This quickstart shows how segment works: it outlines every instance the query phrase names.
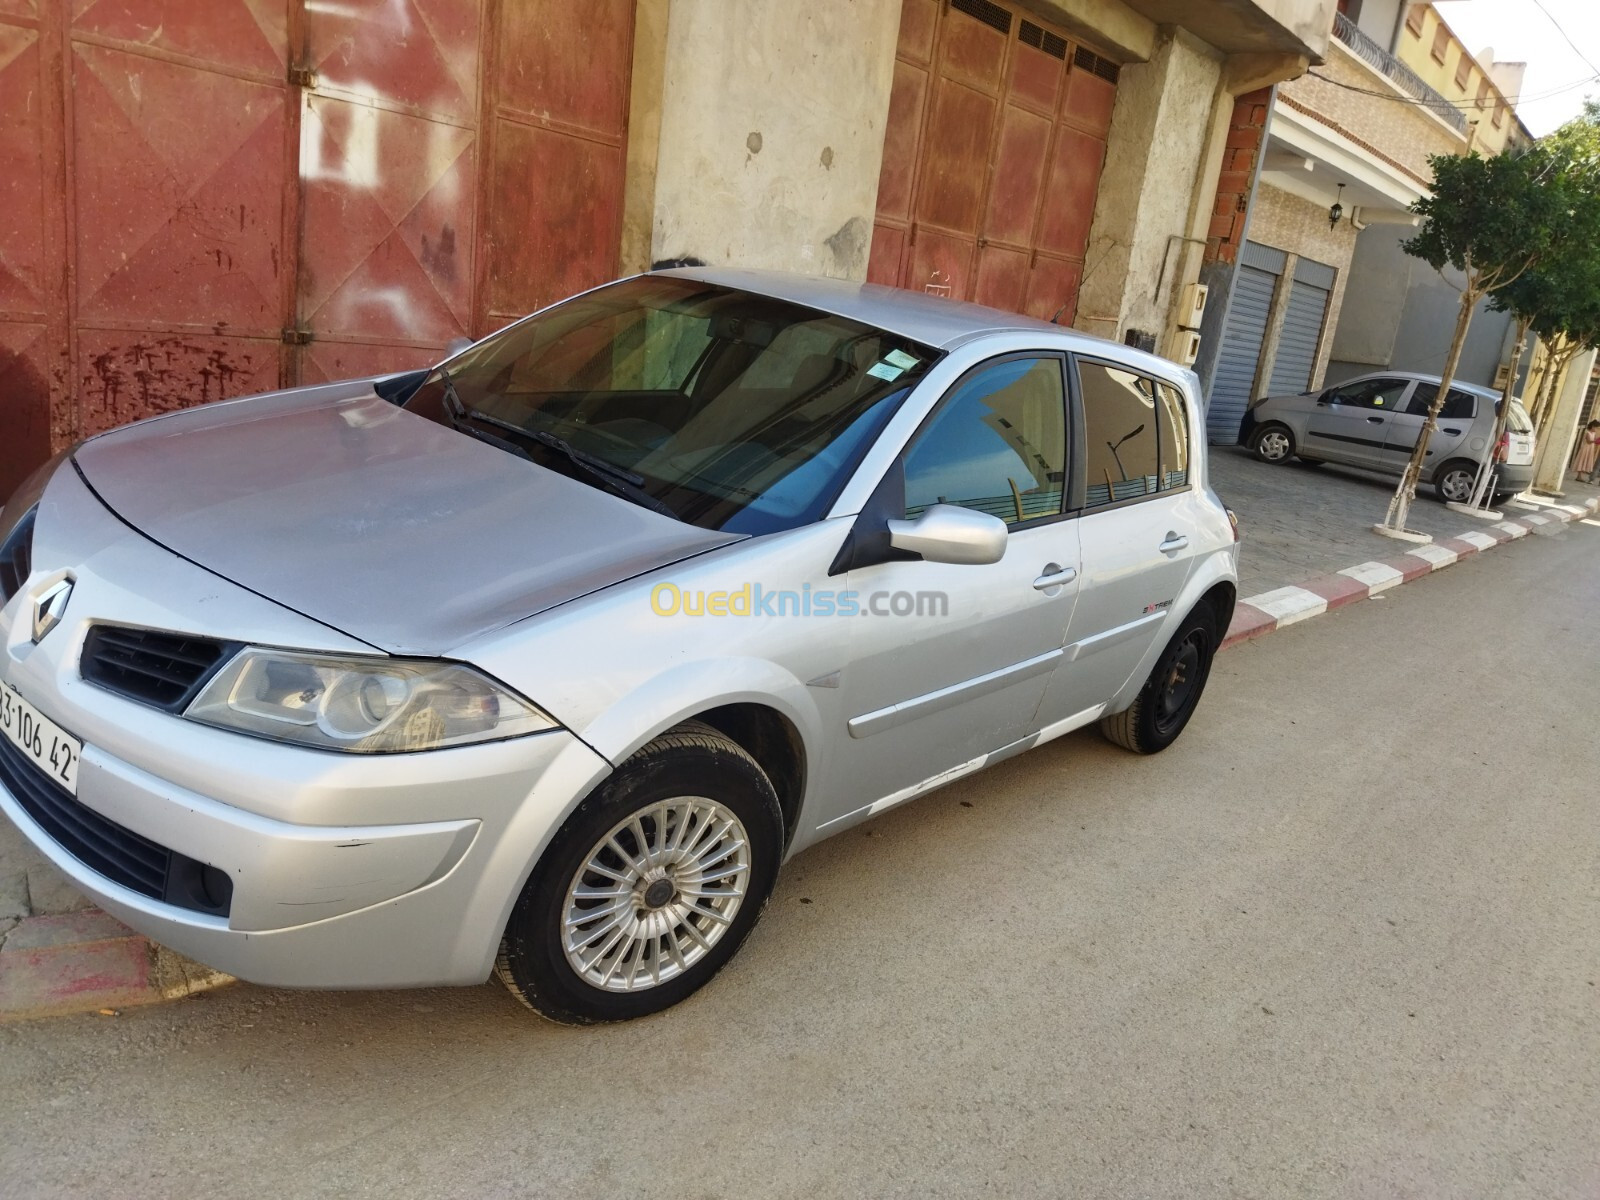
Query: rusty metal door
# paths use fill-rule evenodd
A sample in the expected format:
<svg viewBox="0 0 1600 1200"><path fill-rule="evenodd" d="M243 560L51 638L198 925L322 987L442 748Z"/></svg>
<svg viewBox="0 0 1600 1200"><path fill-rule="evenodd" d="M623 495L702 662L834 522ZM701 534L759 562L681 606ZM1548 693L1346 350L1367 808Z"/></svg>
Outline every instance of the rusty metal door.
<svg viewBox="0 0 1600 1200"><path fill-rule="evenodd" d="M0 342L0 496L55 446L142 416L230 395L426 363L454 335L478 336L568 292L612 278L618 270L634 0L339 0L0 0Z"/></svg>
<svg viewBox="0 0 1600 1200"><path fill-rule="evenodd" d="M1117 81L1117 66L1049 27L989 0L904 0L868 279L1069 322L1073 319Z"/></svg>

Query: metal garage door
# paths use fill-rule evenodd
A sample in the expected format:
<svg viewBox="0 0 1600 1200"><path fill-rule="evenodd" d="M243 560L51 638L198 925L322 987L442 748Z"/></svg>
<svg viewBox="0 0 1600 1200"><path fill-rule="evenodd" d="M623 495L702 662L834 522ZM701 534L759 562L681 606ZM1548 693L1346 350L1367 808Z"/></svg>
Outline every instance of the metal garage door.
<svg viewBox="0 0 1600 1200"><path fill-rule="evenodd" d="M1303 259L1297 264L1267 391L1273 395L1301 393L1309 387L1316 361L1334 276L1333 268Z"/></svg>
<svg viewBox="0 0 1600 1200"><path fill-rule="evenodd" d="M1212 441L1230 444L1236 441L1241 421L1251 399L1277 280L1275 273L1241 263L1236 270L1231 293L1226 327L1213 381L1207 415L1208 437Z"/></svg>
<svg viewBox="0 0 1600 1200"><path fill-rule="evenodd" d="M0 0L0 496L55 446L135 418L226 395L430 361L453 335L480 335L556 297L612 278L618 266L635 0L48 0Z"/></svg>
<svg viewBox="0 0 1600 1200"><path fill-rule="evenodd" d="M1119 72L1119 66L1028 15L988 0L904 0L868 279L1069 323L1073 320Z"/></svg>

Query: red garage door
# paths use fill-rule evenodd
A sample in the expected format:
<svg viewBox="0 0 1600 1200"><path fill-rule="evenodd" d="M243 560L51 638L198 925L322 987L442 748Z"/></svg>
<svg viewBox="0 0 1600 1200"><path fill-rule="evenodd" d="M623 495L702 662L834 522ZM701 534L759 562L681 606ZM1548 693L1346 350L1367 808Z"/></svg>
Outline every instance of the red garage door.
<svg viewBox="0 0 1600 1200"><path fill-rule="evenodd" d="M1116 65L1033 18L986 0L904 0L869 275L872 280L1069 322L1073 319L1118 76Z"/></svg>
<svg viewBox="0 0 1600 1200"><path fill-rule="evenodd" d="M55 445L139 417L232 394L424 363L457 334L479 335L571 290L609 279L618 268L634 0L339 0L0 0L0 361L0 496Z"/></svg>

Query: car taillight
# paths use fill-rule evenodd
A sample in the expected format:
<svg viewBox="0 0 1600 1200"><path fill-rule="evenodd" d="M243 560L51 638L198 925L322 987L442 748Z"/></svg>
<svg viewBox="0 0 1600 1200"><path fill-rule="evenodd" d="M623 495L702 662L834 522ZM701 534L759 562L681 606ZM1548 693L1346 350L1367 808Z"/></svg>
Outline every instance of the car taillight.
<svg viewBox="0 0 1600 1200"><path fill-rule="evenodd" d="M1232 531L1234 540L1236 543L1240 541L1241 537L1239 521L1236 514L1231 508L1226 508L1226 512Z"/></svg>
<svg viewBox="0 0 1600 1200"><path fill-rule="evenodd" d="M1495 461L1500 462L1505 462L1508 458L1511 441L1510 433L1506 430L1502 435L1495 452Z"/></svg>

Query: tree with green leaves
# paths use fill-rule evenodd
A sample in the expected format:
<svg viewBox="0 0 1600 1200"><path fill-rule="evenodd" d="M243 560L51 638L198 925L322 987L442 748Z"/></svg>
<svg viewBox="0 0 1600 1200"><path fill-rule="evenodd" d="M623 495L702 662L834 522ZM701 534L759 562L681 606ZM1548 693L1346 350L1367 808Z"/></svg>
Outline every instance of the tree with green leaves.
<svg viewBox="0 0 1600 1200"><path fill-rule="evenodd" d="M1428 262L1461 292L1456 326L1437 393L1401 480L1378 532L1413 540L1429 540L1405 528L1438 417L1454 380L1476 306L1490 295L1511 286L1550 255L1567 201L1567 188L1544 148L1538 144L1526 150L1486 159L1475 154L1430 156L1434 179L1431 194L1414 203L1411 210L1424 219L1419 233L1404 243L1405 252ZM1445 271L1451 268L1462 281L1458 286Z"/></svg>

